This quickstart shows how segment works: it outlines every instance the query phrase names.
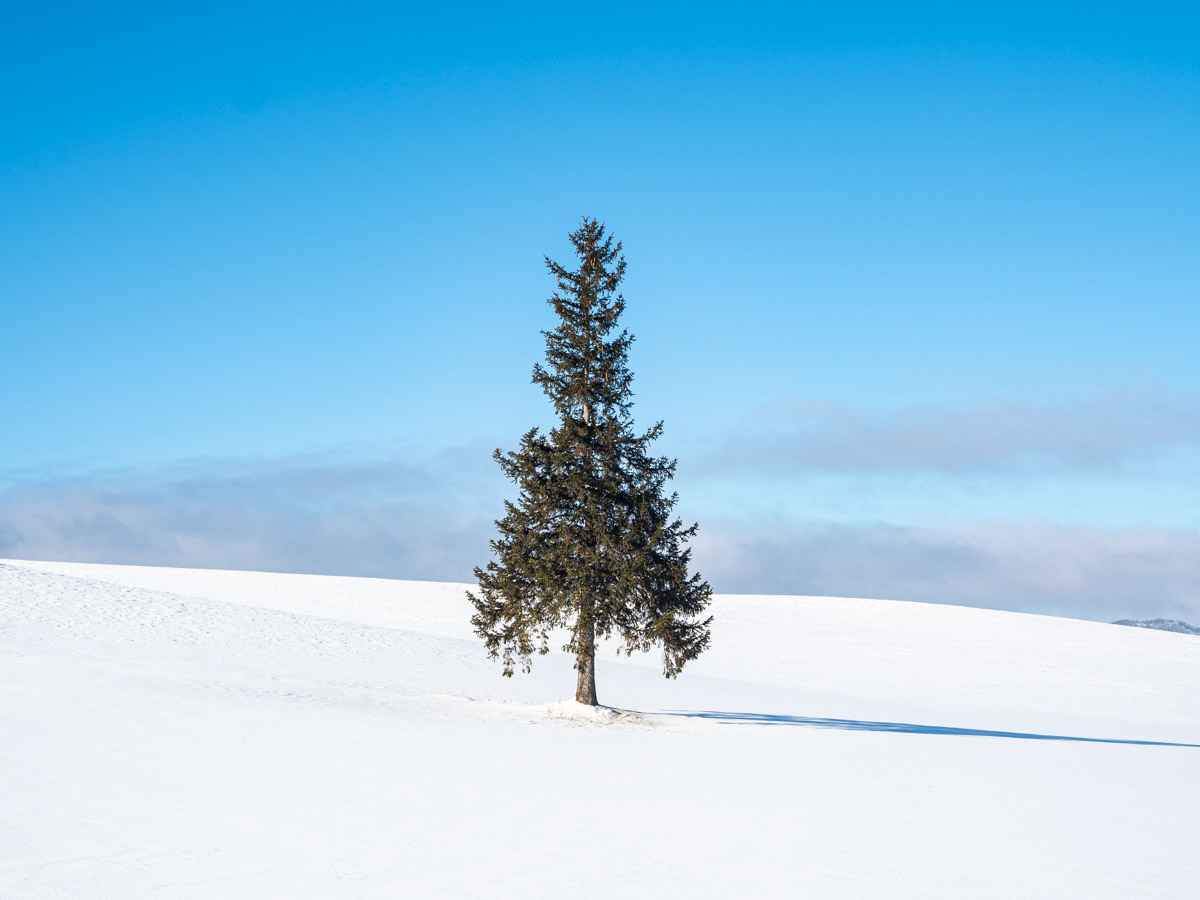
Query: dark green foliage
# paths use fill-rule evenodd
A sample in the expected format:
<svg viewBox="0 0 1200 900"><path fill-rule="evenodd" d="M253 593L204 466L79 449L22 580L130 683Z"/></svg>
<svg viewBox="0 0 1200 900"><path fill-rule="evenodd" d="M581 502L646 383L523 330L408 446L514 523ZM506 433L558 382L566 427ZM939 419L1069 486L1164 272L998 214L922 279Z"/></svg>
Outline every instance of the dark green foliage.
<svg viewBox="0 0 1200 900"><path fill-rule="evenodd" d="M491 544L495 559L475 571L480 595L468 594L477 612L471 620L493 658L503 658L504 674L530 669L533 652L547 653L550 629L570 628L570 639L564 649L576 655L580 701L594 704L594 638L618 635L626 652L662 647L664 674L671 678L708 646L710 617L700 621L712 591L698 574L688 575L690 552L684 545L697 529L671 517L677 495L664 496L664 487L674 473L676 461L650 455L650 444L662 433L661 421L644 434L635 434L631 417L631 376L626 359L632 336L616 328L625 303L617 291L626 269L620 247L596 220L586 220L570 236L580 263L574 272L546 258L558 288L549 300L561 322L546 333L546 362L534 368L533 379L552 400L560 424L545 435L535 428L525 433L516 452L494 454L507 477L519 487L519 499L505 504L506 513Z"/></svg>

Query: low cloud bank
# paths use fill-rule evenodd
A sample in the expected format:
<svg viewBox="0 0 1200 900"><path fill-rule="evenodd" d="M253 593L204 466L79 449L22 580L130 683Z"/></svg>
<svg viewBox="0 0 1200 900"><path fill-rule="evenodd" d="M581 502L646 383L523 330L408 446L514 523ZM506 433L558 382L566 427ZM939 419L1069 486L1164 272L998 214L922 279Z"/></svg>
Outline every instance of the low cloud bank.
<svg viewBox="0 0 1200 900"><path fill-rule="evenodd" d="M502 497L510 493L483 448L468 448L420 465L378 460L354 463L302 458L276 463L216 463L145 473L108 473L23 483L0 491L0 557L355 575L468 582L473 567L486 561ZM1192 530L1149 527L1105 529L1058 525L1044 520L999 521L911 528L878 524L836 525L760 519L740 522L702 515L694 563L719 592L841 595L958 604L1106 620L1161 617L1200 621L1200 534Z"/></svg>
<svg viewBox="0 0 1200 900"><path fill-rule="evenodd" d="M479 498L488 494L478 466L464 465L454 450L439 462L417 465L387 461L350 463L299 458L276 463L216 463L145 473L113 472L25 484L0 491L0 557L393 577L427 580L466 580L488 552L486 534L496 509L485 509Z"/></svg>
<svg viewBox="0 0 1200 900"><path fill-rule="evenodd" d="M1068 402L1034 404L1002 399L961 409L913 408L892 413L866 413L838 404L777 403L760 411L737 438L709 456L701 468L711 473L755 473L767 476L810 474L817 472L856 473L923 472L949 474L1053 472L1083 469L1119 470L1155 459L1158 455L1182 448L1200 451L1200 393L1176 394L1151 388L1114 391Z"/></svg>
<svg viewBox="0 0 1200 900"><path fill-rule="evenodd" d="M698 563L707 566L706 576L723 591L871 597L962 605L1105 620L1158 617L1200 620L1200 534L1190 530L1155 528L1086 528L1033 519L922 527L777 523L774 527L721 525L700 530L695 551Z"/></svg>

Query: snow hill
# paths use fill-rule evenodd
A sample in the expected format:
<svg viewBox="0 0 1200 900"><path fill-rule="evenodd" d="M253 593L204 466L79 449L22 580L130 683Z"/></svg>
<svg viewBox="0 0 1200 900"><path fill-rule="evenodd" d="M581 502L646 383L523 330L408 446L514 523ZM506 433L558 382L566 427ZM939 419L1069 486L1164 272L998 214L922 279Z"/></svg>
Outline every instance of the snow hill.
<svg viewBox="0 0 1200 900"><path fill-rule="evenodd" d="M503 679L471 633L463 585L276 574L5 561L0 570L0 897L402 897L1189 898L1200 895L1200 641L1188 635L959 607L834 598L718 596L712 649L673 683L660 677L655 659L603 656L598 669L600 700L614 708L596 715L561 701L574 691L570 660L559 654L537 659L533 676Z"/></svg>

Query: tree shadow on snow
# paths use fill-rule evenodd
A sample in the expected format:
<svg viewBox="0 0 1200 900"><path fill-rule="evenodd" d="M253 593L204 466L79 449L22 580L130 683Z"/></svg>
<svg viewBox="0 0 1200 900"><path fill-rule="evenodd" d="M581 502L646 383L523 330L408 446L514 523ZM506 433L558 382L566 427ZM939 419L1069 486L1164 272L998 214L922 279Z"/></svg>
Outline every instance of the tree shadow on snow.
<svg viewBox="0 0 1200 900"><path fill-rule="evenodd" d="M803 726L858 731L1006 738L1028 740L1086 742L1091 743L1200 748L1200 744L1124 739L1096 738L988 730L902 723L771 714L715 711L672 711L661 714L673 716L706 719L728 724L742 724Z"/></svg>

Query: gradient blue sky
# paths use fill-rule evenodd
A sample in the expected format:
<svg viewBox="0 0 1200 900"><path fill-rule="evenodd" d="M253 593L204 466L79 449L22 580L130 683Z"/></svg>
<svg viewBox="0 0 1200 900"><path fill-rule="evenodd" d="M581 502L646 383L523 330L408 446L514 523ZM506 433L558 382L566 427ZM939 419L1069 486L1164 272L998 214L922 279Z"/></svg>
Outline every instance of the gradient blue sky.
<svg viewBox="0 0 1200 900"><path fill-rule="evenodd" d="M487 457L549 414L529 375L551 321L542 256L567 257L566 234L584 214L600 217L625 244L638 420L666 419L662 451L680 457L681 510L703 524L696 559L718 590L856 593L1087 615L1200 613L1200 312L1200 16L1179 6L936 7L662 6L447 7L437 12L362 5L31 7L11 11L0 41L4 130L0 131L0 362L6 425L0 445L0 555L296 569L466 580L506 489Z"/></svg>

